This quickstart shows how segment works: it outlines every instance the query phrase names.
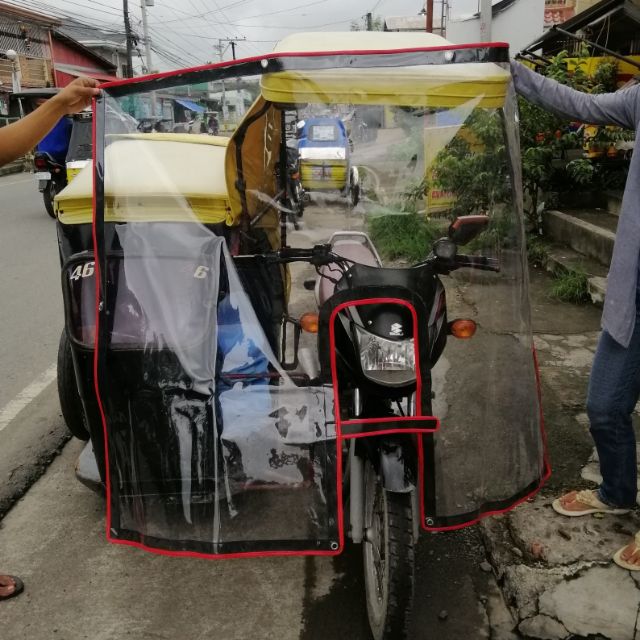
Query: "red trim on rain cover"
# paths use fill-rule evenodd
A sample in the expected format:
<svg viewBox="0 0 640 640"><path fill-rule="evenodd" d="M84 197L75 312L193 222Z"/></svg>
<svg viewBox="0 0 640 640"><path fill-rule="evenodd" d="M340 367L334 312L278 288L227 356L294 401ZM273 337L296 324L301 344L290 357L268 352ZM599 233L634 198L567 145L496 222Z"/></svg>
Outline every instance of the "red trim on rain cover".
<svg viewBox="0 0 640 640"><path fill-rule="evenodd" d="M488 43L476 43L433 47L375 50L345 50L314 52L276 52L234 60L182 69L107 82L101 85L100 88L107 89L112 87L121 86L142 82L173 77L192 72L197 72L239 65L252 62L282 58L301 57L327 57L343 55L376 55L448 51L472 49L500 48L509 49L509 44L505 42L492 42Z"/></svg>
<svg viewBox="0 0 640 640"><path fill-rule="evenodd" d="M94 358L93 366L94 388L103 427L104 458L106 493L106 536L110 542L111 505L111 491L109 465L106 416L101 398L98 378L99 362L98 335L99 329L100 307L101 273L96 230L97 201L96 188L96 154L97 128L96 107L97 101L95 96L92 100L92 174L93 178L92 185L92 236L94 248L95 304L95 326L93 338Z"/></svg>
<svg viewBox="0 0 640 640"><path fill-rule="evenodd" d="M109 543L133 547L158 555L174 557L191 557L210 560L224 559L281 556L335 556L342 553L344 546L344 532L341 479L342 475L342 455L341 448L336 441L337 455L338 520L340 547L336 550L282 551L247 552L222 554L210 554L195 552L166 550L148 546L143 543L115 538L111 534L111 522L112 518L110 468L109 463L108 434L106 416L101 398L98 377L99 350L98 344L100 301L100 263L96 230L96 221L97 205L95 171L96 167L96 99L92 98L93 117L92 130L92 144L93 148L92 159L93 180L92 197L92 234L94 249L96 288L96 294L93 373L94 377L94 387L103 427L106 492L106 536Z"/></svg>
<svg viewBox="0 0 640 640"><path fill-rule="evenodd" d="M425 523L424 505L424 501L421 501L421 524L423 529L430 532L442 532L458 530L478 523L485 518L498 515L502 515L512 510L521 504L530 500L542 489L551 475L552 470L548 458L548 450L542 403L541 383L536 349L532 344L532 350L534 362L534 368L539 405L540 415L540 425L543 444L543 453L544 473L538 486L531 492L508 507L503 509L484 512L475 519L467 523L446 527L427 527ZM422 470L423 456L422 443L420 440L419 453L419 463Z"/></svg>
<svg viewBox="0 0 640 640"><path fill-rule="evenodd" d="M370 304L398 304L409 309L412 314L414 329L414 342L416 370L416 413L421 414L422 410L422 382L420 364L418 333L419 328L417 314L414 306L406 300L393 298L370 298L361 300L347 302L343 303L334 309L330 318L329 325L331 369L333 382L336 426L337 449L340 453L339 473L338 477L339 511L339 521L341 541L342 546L343 528L341 454L342 448L341 443L342 439L381 435L381 432L372 432L360 434L356 436L342 436L341 429L339 398L335 341L335 317L341 310L350 306L358 306ZM419 499L421 518L421 522L424 523L424 460L422 448L422 439L418 437L418 449ZM426 419L435 420L437 426L433 429L420 429L389 431L385 431L384 434L398 433L431 433L439 429L440 423L436 417L418 415L413 419ZM380 419L364 419L357 422L373 422L380 421Z"/></svg>

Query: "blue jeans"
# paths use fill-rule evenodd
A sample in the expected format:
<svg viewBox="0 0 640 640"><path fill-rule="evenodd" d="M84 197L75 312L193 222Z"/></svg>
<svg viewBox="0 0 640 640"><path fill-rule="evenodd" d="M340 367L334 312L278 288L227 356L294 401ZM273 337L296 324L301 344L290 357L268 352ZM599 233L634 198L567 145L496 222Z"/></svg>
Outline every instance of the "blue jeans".
<svg viewBox="0 0 640 640"><path fill-rule="evenodd" d="M604 330L601 336L598 345L590 378L587 402L587 411L590 422L590 430L598 452L603 481L599 489L600 499L611 507L630 508L636 506L637 479L636 441L631 416L640 395L640 315L636 315L635 329L628 348L624 348ZM640 312L640 293L637 297L637 308Z"/></svg>

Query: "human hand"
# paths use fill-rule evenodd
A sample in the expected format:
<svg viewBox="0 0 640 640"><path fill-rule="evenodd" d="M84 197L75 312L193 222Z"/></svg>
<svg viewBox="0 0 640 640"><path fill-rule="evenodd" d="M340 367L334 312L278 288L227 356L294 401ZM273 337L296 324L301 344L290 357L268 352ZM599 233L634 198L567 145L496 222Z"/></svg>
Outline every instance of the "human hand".
<svg viewBox="0 0 640 640"><path fill-rule="evenodd" d="M77 113L91 104L91 99L99 94L98 81L92 78L80 77L74 80L59 93L52 98L51 100L63 115L68 114Z"/></svg>

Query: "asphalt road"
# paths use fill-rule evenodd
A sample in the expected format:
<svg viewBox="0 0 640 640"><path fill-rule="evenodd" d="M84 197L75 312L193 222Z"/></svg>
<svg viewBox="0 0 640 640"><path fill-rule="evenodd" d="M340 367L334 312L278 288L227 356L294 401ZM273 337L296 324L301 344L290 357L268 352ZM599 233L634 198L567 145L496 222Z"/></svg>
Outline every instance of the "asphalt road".
<svg viewBox="0 0 640 640"><path fill-rule="evenodd" d="M54 221L47 215L33 176L27 173L0 177L0 253L3 267L0 276L0 373L2 381L0 388L0 408L4 406L21 391L50 368L56 359L57 344L63 324L57 243Z"/></svg>
<svg viewBox="0 0 640 640"><path fill-rule="evenodd" d="M33 175L26 173L0 177L0 252L2 268L0 275L0 516L44 470L53 455L66 440L66 431L60 415L55 384L57 346L63 324L63 316L55 222L47 215Z"/></svg>
<svg viewBox="0 0 640 640"><path fill-rule="evenodd" d="M58 338L62 327L62 309L54 223L46 216L31 175L0 177L0 215L4 226L0 238L3 269L0 276L0 375L0 414L7 422L0 432L0 497L28 487L41 470L47 470L0 522L0 571L22 576L27 587L23 596L0 604L0 637L28 637L32 640L93 640L174 638L236 640L277 638L281 640L368 639L360 548L352 548L339 558L281 558L216 561L169 558L106 544L104 533L104 500L75 481L73 466L83 444L73 439L49 468L47 464L66 439L50 369L55 362ZM415 612L411 637L417 640L436 637L442 640L488 638L504 623L503 608L493 576L480 566L486 558L477 528L461 532L422 537L418 548Z"/></svg>

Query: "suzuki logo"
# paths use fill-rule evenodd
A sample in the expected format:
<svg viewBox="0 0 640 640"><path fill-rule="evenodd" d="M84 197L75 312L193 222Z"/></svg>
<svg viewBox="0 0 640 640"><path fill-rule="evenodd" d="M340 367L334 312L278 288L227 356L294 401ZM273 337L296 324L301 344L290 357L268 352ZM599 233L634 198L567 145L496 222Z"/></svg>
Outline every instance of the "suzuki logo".
<svg viewBox="0 0 640 640"><path fill-rule="evenodd" d="M400 337L404 336L403 335L403 329L402 325L398 323L395 323L391 325L389 336Z"/></svg>

